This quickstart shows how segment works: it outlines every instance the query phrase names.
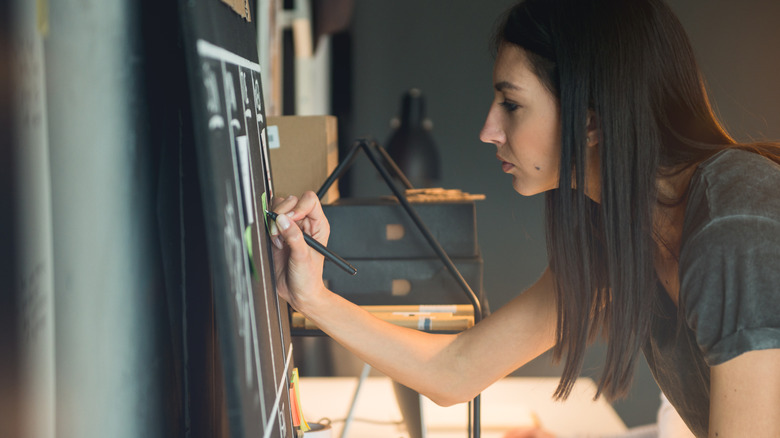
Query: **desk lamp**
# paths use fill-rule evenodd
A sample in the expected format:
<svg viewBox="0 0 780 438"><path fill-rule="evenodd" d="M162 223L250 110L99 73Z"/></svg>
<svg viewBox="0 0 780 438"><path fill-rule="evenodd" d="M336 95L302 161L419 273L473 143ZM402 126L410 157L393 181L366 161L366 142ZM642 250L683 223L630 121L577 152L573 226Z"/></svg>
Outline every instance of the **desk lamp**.
<svg viewBox="0 0 780 438"><path fill-rule="evenodd" d="M400 114L398 118L393 119L392 125L395 129L391 134L385 146L388 153L415 188L424 188L437 186L441 176L439 155L431 134L432 122L425 117L425 101L420 90L413 87L402 96Z"/></svg>

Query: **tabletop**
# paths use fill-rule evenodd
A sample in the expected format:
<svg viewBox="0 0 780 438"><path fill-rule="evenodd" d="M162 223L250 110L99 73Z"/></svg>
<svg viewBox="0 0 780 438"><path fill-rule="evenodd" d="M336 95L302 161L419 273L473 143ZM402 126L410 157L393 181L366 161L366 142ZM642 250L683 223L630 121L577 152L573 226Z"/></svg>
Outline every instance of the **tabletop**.
<svg viewBox="0 0 780 438"><path fill-rule="evenodd" d="M539 377L508 377L500 380L485 390L481 396L481 437L486 438L501 438L509 430L516 427L531 425L538 420L544 428L558 435L602 436L624 432L627 428L610 404L602 398L594 401L596 386L592 379L584 378L578 379L568 399L562 402L556 401L551 397L559 383L559 378ZM409 438L394 394L392 381L385 377L369 377L363 384L357 399L352 422L349 427L347 438ZM330 420L332 429L332 438L339 438L358 382L358 378L346 377L301 377L300 388L301 404L305 419L309 422L319 422L324 419ZM426 438L465 438L468 418L466 403L444 408L422 396L423 420L426 426Z"/></svg>

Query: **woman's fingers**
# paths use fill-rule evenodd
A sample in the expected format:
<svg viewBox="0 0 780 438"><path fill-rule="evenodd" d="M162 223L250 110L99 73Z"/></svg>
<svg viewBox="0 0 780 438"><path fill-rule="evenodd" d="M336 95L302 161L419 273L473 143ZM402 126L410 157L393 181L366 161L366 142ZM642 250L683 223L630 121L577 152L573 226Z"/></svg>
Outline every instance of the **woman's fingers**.
<svg viewBox="0 0 780 438"><path fill-rule="evenodd" d="M301 197L294 209L293 220L298 221L303 230L326 246L329 234L329 224L323 212L321 204L319 199L314 192L306 191Z"/></svg>
<svg viewBox="0 0 780 438"><path fill-rule="evenodd" d="M297 309L302 311L301 306L307 302L322 289L322 274L323 256L310 248L304 239L303 232L295 222L286 214L277 216L276 223L281 236L287 243L287 251L275 251L280 254L285 254L284 266L277 273L277 284L280 295Z"/></svg>
<svg viewBox="0 0 780 438"><path fill-rule="evenodd" d="M329 225L324 215L319 199L313 191L307 191L299 198L292 196L280 199L274 199L272 210L279 215L285 215L298 224L302 230L322 243L326 245L329 234ZM269 228L273 240L278 234L278 229L274 226ZM278 243L274 241L275 246Z"/></svg>
<svg viewBox="0 0 780 438"><path fill-rule="evenodd" d="M287 196L289 197L279 198L275 197L271 203L271 209L276 212L287 212L291 210L297 203L299 199L295 196Z"/></svg>
<svg viewBox="0 0 780 438"><path fill-rule="evenodd" d="M269 210L278 214L285 214L291 211L293 207L297 204L298 199L294 196L288 196L290 197L283 198L273 197ZM273 244L282 250L282 244L279 235L279 231L275 221L269 221L269 231Z"/></svg>
<svg viewBox="0 0 780 438"><path fill-rule="evenodd" d="M293 210L295 212L293 216L294 220L299 220L307 217L316 220L318 220L324 217L319 199L313 191L307 191L302 194L300 199L294 207Z"/></svg>
<svg viewBox="0 0 780 438"><path fill-rule="evenodd" d="M303 238L303 232L291 219L287 214L279 214L275 222L282 237L287 243L290 248L290 257L291 261L301 263L308 259L309 256L308 247Z"/></svg>

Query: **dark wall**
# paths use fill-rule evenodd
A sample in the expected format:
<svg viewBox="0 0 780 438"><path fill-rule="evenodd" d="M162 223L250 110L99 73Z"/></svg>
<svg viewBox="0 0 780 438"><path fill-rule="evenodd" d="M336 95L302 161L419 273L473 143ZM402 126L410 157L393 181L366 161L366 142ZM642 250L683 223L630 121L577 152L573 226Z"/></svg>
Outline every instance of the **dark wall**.
<svg viewBox="0 0 780 438"><path fill-rule="evenodd" d="M12 68L13 44L12 12L10 2L0 2L0 359L0 418L0 436L17 436L21 433L20 414L20 390L19 385L20 375L18 325L18 316L15 311L18 306L18 298L15 292L15 281L18 277L19 267L17 261L17 233L18 227L16 211L16 173L14 168L17 152L14 135L14 120L12 110L12 100L14 85L12 77L15 73Z"/></svg>
<svg viewBox="0 0 780 438"><path fill-rule="evenodd" d="M545 267L546 252L543 231L542 196L522 197L512 190L510 178L500 171L493 146L480 143L478 135L492 97L492 60L488 48L489 37L496 19L511 2L504 0L475 1L457 0L416 1L398 0L391 2L368 1L355 2L352 41L353 69L352 132L340 132L340 137L371 135L384 142L390 133L389 120L396 115L402 93L412 87L420 88L427 99L428 116L434 121L433 134L441 153L443 174L442 187L487 194L487 199L478 203L478 236L485 264L485 289L494 311L533 282ZM775 23L780 14L780 3L761 0L747 0L740 3L722 0L672 0L672 4L689 32L712 92L711 96L726 124L738 138L761 137L780 139L780 87L776 80L780 75L780 58L776 55L780 42L780 32ZM617 411L629 426L654 421L659 391L643 361L638 370L634 389L628 400L616 404ZM353 195L386 194L364 159L356 165L352 185ZM550 366L549 357L543 357L517 372L523 375L557 375L561 369ZM597 377L603 346L597 345L586 359L586 374Z"/></svg>

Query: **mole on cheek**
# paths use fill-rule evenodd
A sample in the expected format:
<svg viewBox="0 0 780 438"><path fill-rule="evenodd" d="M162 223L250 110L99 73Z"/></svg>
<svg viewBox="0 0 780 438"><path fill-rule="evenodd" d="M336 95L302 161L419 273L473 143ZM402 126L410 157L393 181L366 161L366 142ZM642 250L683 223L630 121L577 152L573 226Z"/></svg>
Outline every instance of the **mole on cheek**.
<svg viewBox="0 0 780 438"><path fill-rule="evenodd" d="M541 167L537 166L534 166L537 171L541 170Z"/></svg>

